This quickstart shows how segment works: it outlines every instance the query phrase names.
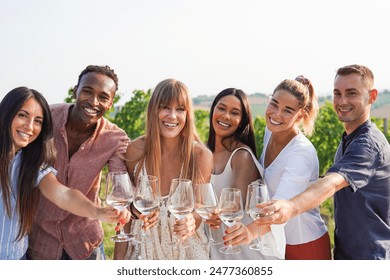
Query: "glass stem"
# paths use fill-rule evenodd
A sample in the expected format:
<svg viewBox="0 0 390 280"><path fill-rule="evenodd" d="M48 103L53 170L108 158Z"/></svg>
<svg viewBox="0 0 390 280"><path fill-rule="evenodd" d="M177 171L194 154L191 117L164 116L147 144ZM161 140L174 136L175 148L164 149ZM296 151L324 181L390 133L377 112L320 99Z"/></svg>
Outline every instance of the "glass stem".
<svg viewBox="0 0 390 280"><path fill-rule="evenodd" d="M228 250L230 253L233 249L233 246L231 244L231 239L228 244Z"/></svg>
<svg viewBox="0 0 390 280"><path fill-rule="evenodd" d="M261 228L259 225L258 227L258 243L261 247L262 243Z"/></svg>
<svg viewBox="0 0 390 280"><path fill-rule="evenodd" d="M209 243L212 243L216 241L213 239L212 232L210 225L206 224L208 236L209 238Z"/></svg>

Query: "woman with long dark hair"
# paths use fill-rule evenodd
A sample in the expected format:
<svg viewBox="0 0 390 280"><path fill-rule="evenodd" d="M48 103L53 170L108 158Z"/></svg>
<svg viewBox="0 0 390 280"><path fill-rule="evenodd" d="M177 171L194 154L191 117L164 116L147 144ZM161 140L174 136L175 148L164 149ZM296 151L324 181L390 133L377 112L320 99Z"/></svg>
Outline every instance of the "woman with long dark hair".
<svg viewBox="0 0 390 280"><path fill-rule="evenodd" d="M0 104L0 207L0 223L2 227L0 234L0 259L25 259L28 246L28 234L30 233L38 204L38 191L58 206L77 215L94 218L113 223L123 217L126 222L129 218L127 211L119 216L117 211L111 207L103 208L97 206L76 190L68 188L57 181L56 172L51 166L55 158L55 150L53 145L52 128L52 120L48 105L44 97L38 91L24 87L19 87L10 91L3 99Z"/></svg>

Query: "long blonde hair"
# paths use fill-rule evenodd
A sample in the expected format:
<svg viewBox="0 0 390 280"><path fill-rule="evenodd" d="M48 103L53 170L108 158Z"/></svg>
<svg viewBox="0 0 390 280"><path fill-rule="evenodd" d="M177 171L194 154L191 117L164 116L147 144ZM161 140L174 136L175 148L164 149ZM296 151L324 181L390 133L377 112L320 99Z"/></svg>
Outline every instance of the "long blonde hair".
<svg viewBox="0 0 390 280"><path fill-rule="evenodd" d="M159 110L165 106L169 106L172 102L176 102L186 110L186 122L181 133L182 140L178 149L183 164L180 177L192 180L196 184L204 181L195 161L194 152L194 142L202 144L195 127L194 115L192 101L190 97L188 88L180 81L173 79L166 79L159 83L154 90L148 105L146 121L146 132L144 136L145 144L143 153L137 166L135 176L138 177L144 165L149 175L154 175L161 179L162 154L161 147L161 138L159 126Z"/></svg>

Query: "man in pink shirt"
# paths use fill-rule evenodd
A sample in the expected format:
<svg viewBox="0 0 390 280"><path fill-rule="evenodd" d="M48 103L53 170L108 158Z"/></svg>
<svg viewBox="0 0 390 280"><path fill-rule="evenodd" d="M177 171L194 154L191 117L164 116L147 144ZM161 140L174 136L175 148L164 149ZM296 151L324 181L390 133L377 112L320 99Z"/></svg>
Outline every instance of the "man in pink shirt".
<svg viewBox="0 0 390 280"><path fill-rule="evenodd" d="M126 167L120 152L129 139L124 131L103 117L105 113L113 104L113 100L118 87L118 79L111 67L90 65L82 71L73 92L76 100L75 104L58 104L50 106L53 118L55 146L57 150L57 158L55 166L58 172L57 178L63 184L72 188L77 188L92 201L99 204L99 194L102 168L107 164L109 171L126 171ZM103 239L104 233L99 220L79 217L59 208L41 195L34 226L30 237L29 257L33 259L104 259Z"/></svg>

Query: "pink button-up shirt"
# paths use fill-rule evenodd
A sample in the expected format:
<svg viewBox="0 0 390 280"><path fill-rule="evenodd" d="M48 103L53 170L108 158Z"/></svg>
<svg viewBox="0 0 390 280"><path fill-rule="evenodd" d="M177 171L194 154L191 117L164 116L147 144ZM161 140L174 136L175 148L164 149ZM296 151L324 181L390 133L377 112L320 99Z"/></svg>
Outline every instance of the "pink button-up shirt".
<svg viewBox="0 0 390 280"><path fill-rule="evenodd" d="M100 205L99 194L102 168L107 164L109 171L126 171L126 166L123 160L117 156L116 152L122 142L129 140L125 132L104 118L99 119L96 129L93 135L81 145L78 151L69 159L67 135L65 125L67 121L69 110L72 104L60 104L50 106L53 118L55 146L57 150L57 157L55 168L58 172L57 177L60 182L68 187L78 189L92 201ZM41 195L38 209L30 239L29 252L33 259L60 259L63 248L72 259L87 259L96 247L102 242L104 233L99 220L76 216L58 207Z"/></svg>

